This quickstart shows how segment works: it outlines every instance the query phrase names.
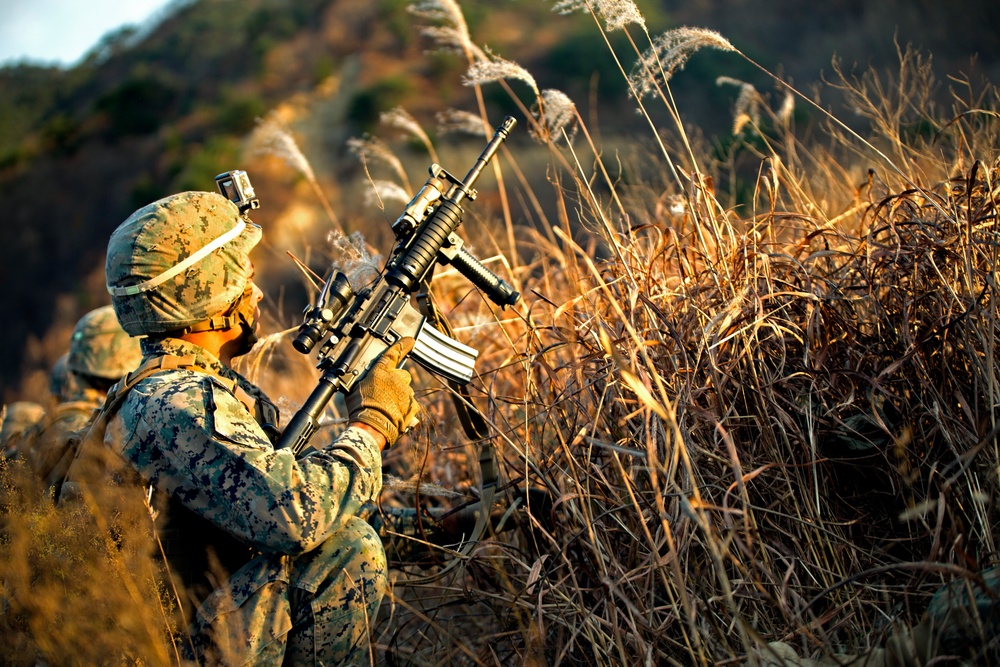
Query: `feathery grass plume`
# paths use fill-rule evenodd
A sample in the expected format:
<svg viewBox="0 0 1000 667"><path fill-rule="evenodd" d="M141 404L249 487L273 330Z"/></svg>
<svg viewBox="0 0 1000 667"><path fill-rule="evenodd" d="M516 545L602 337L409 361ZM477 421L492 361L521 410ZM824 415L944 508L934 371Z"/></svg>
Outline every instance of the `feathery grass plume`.
<svg viewBox="0 0 1000 667"><path fill-rule="evenodd" d="M716 85L733 85L740 88L740 92L734 107L734 122L732 131L734 135L739 134L746 124L750 123L755 127L759 126L761 98L755 87L751 84L728 76L721 76L716 79Z"/></svg>
<svg viewBox="0 0 1000 667"><path fill-rule="evenodd" d="M264 120L259 120L249 139L249 149L251 155L273 155L282 159L286 164L300 173L310 181L315 182L315 176L310 164L301 151L291 133L288 129L275 114L271 113Z"/></svg>
<svg viewBox="0 0 1000 667"><path fill-rule="evenodd" d="M553 6L553 11L563 15L579 11L584 12L593 11L605 21L605 27L608 32L619 30L630 24L639 25L644 32L646 28L645 19L632 0L571 0L561 0Z"/></svg>
<svg viewBox="0 0 1000 667"><path fill-rule="evenodd" d="M538 128L531 128L531 135L543 143L549 140L558 141L565 130L568 142L572 142L578 128L576 122L576 107L572 100L564 93L555 89L545 89L541 94L537 102L531 109L532 116L539 121Z"/></svg>
<svg viewBox="0 0 1000 667"><path fill-rule="evenodd" d="M438 132L442 134L463 133L475 136L488 137L487 131L480 117L467 111L455 109L447 109L436 114L436 119L438 126Z"/></svg>
<svg viewBox="0 0 1000 667"><path fill-rule="evenodd" d="M372 180L370 183L372 187L365 191L365 205L372 206L384 210L386 202L397 201L406 204L410 202L411 196L407 190L393 181L381 180Z"/></svg>
<svg viewBox="0 0 1000 667"><path fill-rule="evenodd" d="M371 162L382 162L391 168L409 190L409 183L405 169L398 158L385 143L375 137L366 137L364 138L350 138L347 143L349 150L366 163Z"/></svg>
<svg viewBox="0 0 1000 667"><path fill-rule="evenodd" d="M412 135L422 143L431 156L433 161L438 161L432 142L419 123L406 111L401 107L397 107L380 115L380 123L399 129Z"/></svg>
<svg viewBox="0 0 1000 667"><path fill-rule="evenodd" d="M782 103L777 113L777 120L784 126L788 126L794 113L795 103L795 97L791 92L786 90Z"/></svg>
<svg viewBox="0 0 1000 667"><path fill-rule="evenodd" d="M443 25L426 26L421 29L421 34L430 39L442 49L457 52L477 58L484 58L484 54L472 41L462 11L455 0L421 0L407 7L410 13L416 16Z"/></svg>
<svg viewBox="0 0 1000 667"><path fill-rule="evenodd" d="M719 33L707 29L682 27L664 33L654 39L650 48L643 53L628 78L632 90L637 97L642 97L655 91L659 85L667 83L674 73L682 68L692 54L703 47L710 47L725 51L736 51L735 47Z"/></svg>
<svg viewBox="0 0 1000 667"><path fill-rule="evenodd" d="M469 69L462 79L463 84L469 87L498 81L504 79L516 79L528 84L537 98L541 95L536 82L531 74L521 66L487 51L487 59L475 62Z"/></svg>
<svg viewBox="0 0 1000 667"><path fill-rule="evenodd" d="M327 215L333 224L339 227L340 223L327 197L320 186L309 162L299 148L295 139L276 114L272 112L264 120L259 120L249 139L248 148L251 155L273 155L279 157L288 165L303 175L310 184L321 203Z"/></svg>
<svg viewBox="0 0 1000 667"><path fill-rule="evenodd" d="M331 269L335 271L341 271L347 276L353 286L357 287L366 285L374 281L380 269L381 255L370 250L361 232L354 232L347 236L337 231L332 231L327 238L333 259L331 263Z"/></svg>

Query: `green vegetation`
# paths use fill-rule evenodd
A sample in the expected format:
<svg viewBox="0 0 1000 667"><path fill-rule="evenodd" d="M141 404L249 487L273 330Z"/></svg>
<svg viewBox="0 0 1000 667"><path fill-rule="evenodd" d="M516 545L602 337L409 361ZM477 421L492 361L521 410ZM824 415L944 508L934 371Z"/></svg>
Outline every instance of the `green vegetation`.
<svg viewBox="0 0 1000 667"><path fill-rule="evenodd" d="M355 94L348 106L346 118L356 128L359 133L366 133L372 131L377 123L381 114L397 106L404 97L412 90L412 85L403 77L387 77Z"/></svg>
<svg viewBox="0 0 1000 667"><path fill-rule="evenodd" d="M157 130L165 119L169 117L178 96L178 90L161 77L151 74L131 77L96 101L96 109L106 115L110 135L115 138L133 135L149 134Z"/></svg>

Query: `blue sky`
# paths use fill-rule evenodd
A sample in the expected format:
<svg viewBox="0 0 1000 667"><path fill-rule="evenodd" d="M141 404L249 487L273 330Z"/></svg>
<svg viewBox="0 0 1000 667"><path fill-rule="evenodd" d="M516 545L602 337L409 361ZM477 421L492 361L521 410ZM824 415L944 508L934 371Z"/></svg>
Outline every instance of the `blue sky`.
<svg viewBox="0 0 1000 667"><path fill-rule="evenodd" d="M26 58L36 62L70 65L75 63L108 32L127 24L139 24L170 4L172 0L0 0L0 66Z"/></svg>

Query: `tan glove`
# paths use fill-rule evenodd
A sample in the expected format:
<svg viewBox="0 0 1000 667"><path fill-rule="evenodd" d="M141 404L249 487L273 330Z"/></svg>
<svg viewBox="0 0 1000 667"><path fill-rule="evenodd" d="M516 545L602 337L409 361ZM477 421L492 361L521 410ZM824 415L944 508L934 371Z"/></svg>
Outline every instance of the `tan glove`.
<svg viewBox="0 0 1000 667"><path fill-rule="evenodd" d="M413 349L414 339L407 337L398 341L386 350L346 396L350 422L358 422L366 424L384 436L388 446L394 444L401 433L414 425L420 406L415 400L411 385L411 376L407 371L397 368L402 359Z"/></svg>

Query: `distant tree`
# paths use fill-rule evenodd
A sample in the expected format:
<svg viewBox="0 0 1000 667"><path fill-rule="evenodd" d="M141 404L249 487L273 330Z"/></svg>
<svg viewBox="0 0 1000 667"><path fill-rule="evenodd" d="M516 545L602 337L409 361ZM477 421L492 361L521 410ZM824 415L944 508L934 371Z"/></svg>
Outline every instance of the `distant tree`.
<svg viewBox="0 0 1000 667"><path fill-rule="evenodd" d="M151 74L133 76L99 99L96 104L96 109L107 115L110 126L109 131L113 138L153 133L169 115L178 96L177 89L157 76Z"/></svg>

